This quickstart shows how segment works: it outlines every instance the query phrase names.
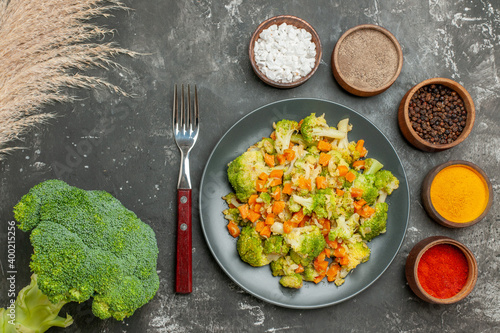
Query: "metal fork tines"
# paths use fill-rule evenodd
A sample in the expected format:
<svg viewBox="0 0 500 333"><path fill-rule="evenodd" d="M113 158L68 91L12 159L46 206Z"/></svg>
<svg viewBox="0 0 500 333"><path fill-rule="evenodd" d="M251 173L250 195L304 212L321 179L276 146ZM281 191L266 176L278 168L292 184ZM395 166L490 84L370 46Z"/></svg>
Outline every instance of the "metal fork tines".
<svg viewBox="0 0 500 333"><path fill-rule="evenodd" d="M197 90L196 84L194 87L194 101L191 100L191 92L190 85L187 85L187 100L185 94L184 85L181 85L180 108L179 107L177 85L175 85L174 90L173 121L173 130L176 143L181 153L181 166L179 176L178 184L177 188L186 189L191 189L191 183L189 171L189 153L197 140L199 127L199 114Z"/></svg>
<svg viewBox="0 0 500 333"><path fill-rule="evenodd" d="M181 88L180 104L178 98L177 84L174 88L173 119L173 129L175 141L181 153L181 161L177 191L177 208L178 212L177 221L176 288L176 292L184 294L192 292L192 211L191 194L192 190L190 177L189 160L189 154L197 139L199 127L199 114L197 90L196 85L194 88L194 100L191 99L191 90L189 85L187 85L187 96L185 96L184 84Z"/></svg>

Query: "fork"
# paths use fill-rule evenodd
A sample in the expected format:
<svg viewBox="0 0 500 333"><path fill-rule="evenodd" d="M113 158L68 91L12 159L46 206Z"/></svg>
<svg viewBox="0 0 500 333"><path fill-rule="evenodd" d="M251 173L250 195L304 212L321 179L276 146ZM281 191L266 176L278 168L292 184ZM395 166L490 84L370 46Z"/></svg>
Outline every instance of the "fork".
<svg viewBox="0 0 500 333"><path fill-rule="evenodd" d="M199 114L197 90L196 84L194 87L194 100L191 102L191 92L190 85L187 85L187 98L185 98L184 89L184 85L181 86L180 105L179 108L177 85L174 88L173 113L173 129L175 141L181 153L181 162L177 187L177 205L178 209L177 224L176 282L176 293L192 293L192 207L191 194L192 190L190 177L189 158L189 154L197 139L199 127Z"/></svg>

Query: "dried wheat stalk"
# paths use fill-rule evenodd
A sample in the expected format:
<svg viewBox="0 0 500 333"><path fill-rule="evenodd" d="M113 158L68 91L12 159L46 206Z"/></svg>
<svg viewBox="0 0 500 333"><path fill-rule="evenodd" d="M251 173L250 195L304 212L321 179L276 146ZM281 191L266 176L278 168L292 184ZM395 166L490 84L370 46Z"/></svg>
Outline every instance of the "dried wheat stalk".
<svg viewBox="0 0 500 333"><path fill-rule="evenodd" d="M94 88L98 86L104 86L118 93L125 94L120 88L99 78L82 74L84 70L94 67L108 68L112 66L120 66L111 59L118 54L136 55L135 53L115 46L110 43L100 43L94 42L112 31L89 22L90 19L101 16L108 17L113 9L127 9L121 1L114 0L0 0L0 161L15 148L12 144L21 139L31 129L55 116L42 108L48 104L56 102L71 102L73 98L66 88Z"/></svg>

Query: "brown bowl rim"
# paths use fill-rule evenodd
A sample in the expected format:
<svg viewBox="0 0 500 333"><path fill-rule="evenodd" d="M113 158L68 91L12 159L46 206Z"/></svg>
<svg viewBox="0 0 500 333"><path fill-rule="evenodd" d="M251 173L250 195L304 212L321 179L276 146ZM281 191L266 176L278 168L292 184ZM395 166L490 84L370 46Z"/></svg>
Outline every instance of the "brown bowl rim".
<svg viewBox="0 0 500 333"><path fill-rule="evenodd" d="M271 86L278 88L283 88L283 89L296 87L304 83L312 77L319 67L322 55L322 48L319 36L315 29L305 20L292 15L278 15L265 20L258 26L252 35L250 40L248 53L253 71L262 81ZM306 30L312 34L312 40L316 46L316 51L315 64L310 73L296 81L289 83L282 83L270 79L261 72L256 64L254 50L255 42L259 37L261 32L265 29L274 24L281 25L279 24L286 23Z"/></svg>
<svg viewBox="0 0 500 333"><path fill-rule="evenodd" d="M415 147L421 150L429 152L437 152L449 149L456 146L465 140L469 135L472 130L475 120L475 109L472 97L466 89L459 83L451 79L440 77L433 78L427 79L412 87L404 96L401 101L398 111L398 124L405 138ZM424 86L430 85L432 84L441 84L457 92L462 99L467 112L467 121L462 133L456 140L448 144L432 144L420 137L413 129L409 121L408 110L410 100L417 90Z"/></svg>
<svg viewBox="0 0 500 333"><path fill-rule="evenodd" d="M399 76L401 72L404 60L401 45L394 35L387 29L375 24L361 24L363 25L358 25L350 29L343 33L336 43L331 58L331 63L333 74L338 83L347 91L357 96L366 97L373 96L381 93L388 89L396 80ZM367 30L375 30L380 32L390 39L396 48L398 55L398 67L392 78L383 86L371 89L358 87L348 82L339 69L338 58L338 54L340 46L347 36L357 31L366 29Z"/></svg>
<svg viewBox="0 0 500 333"><path fill-rule="evenodd" d="M492 205L494 194L491 181L485 172L477 165L471 162L462 160L452 160L436 166L429 171L425 177L422 184L421 197L424 208L429 216L438 223L446 227L453 228L464 228L475 224L481 221L488 213ZM464 165L473 169L481 176L485 183L488 190L488 201L482 213L476 219L463 223L459 223L448 220L438 213L432 203L430 196L430 191L431 185L436 175L443 169L453 165Z"/></svg>
<svg viewBox="0 0 500 333"><path fill-rule="evenodd" d="M427 302L437 304L450 304L458 302L468 296L474 288L477 281L478 273L478 267L476 259L471 250L461 242L445 236L432 236L422 240L413 247L407 258L405 269L405 273L408 284L414 293L421 299ZM467 259L469 270L468 278L463 288L455 295L446 299L442 299L432 296L425 291L418 280L418 265L423 254L432 247L439 244L450 244L455 246L463 252Z"/></svg>

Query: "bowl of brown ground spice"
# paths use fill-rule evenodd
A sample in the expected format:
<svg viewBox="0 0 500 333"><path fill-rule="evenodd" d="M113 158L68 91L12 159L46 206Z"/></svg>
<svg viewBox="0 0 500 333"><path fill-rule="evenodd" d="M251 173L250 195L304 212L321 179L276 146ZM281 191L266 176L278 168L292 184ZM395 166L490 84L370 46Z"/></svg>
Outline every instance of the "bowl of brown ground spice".
<svg viewBox="0 0 500 333"><path fill-rule="evenodd" d="M490 209L493 201L493 192L492 185L487 175L480 167L473 163L461 160L455 160L438 165L429 171L422 184L421 197L424 208L430 217L435 221L444 226L451 228L463 228L477 223L483 219Z"/></svg>
<svg viewBox="0 0 500 333"><path fill-rule="evenodd" d="M376 25L368 24L364 24L352 28L346 31L338 40L332 53L331 61L333 73L336 80L345 90L355 95L365 97L376 95L385 91L395 82L401 71L403 63L403 56L401 47L397 39L386 29Z"/></svg>
<svg viewBox="0 0 500 333"><path fill-rule="evenodd" d="M401 100L398 112L398 121L401 132L408 142L418 149L429 152L439 152L454 147L465 140L471 131L475 120L475 108L472 98L465 88L457 82L450 79L437 77L425 80L411 88Z"/></svg>

